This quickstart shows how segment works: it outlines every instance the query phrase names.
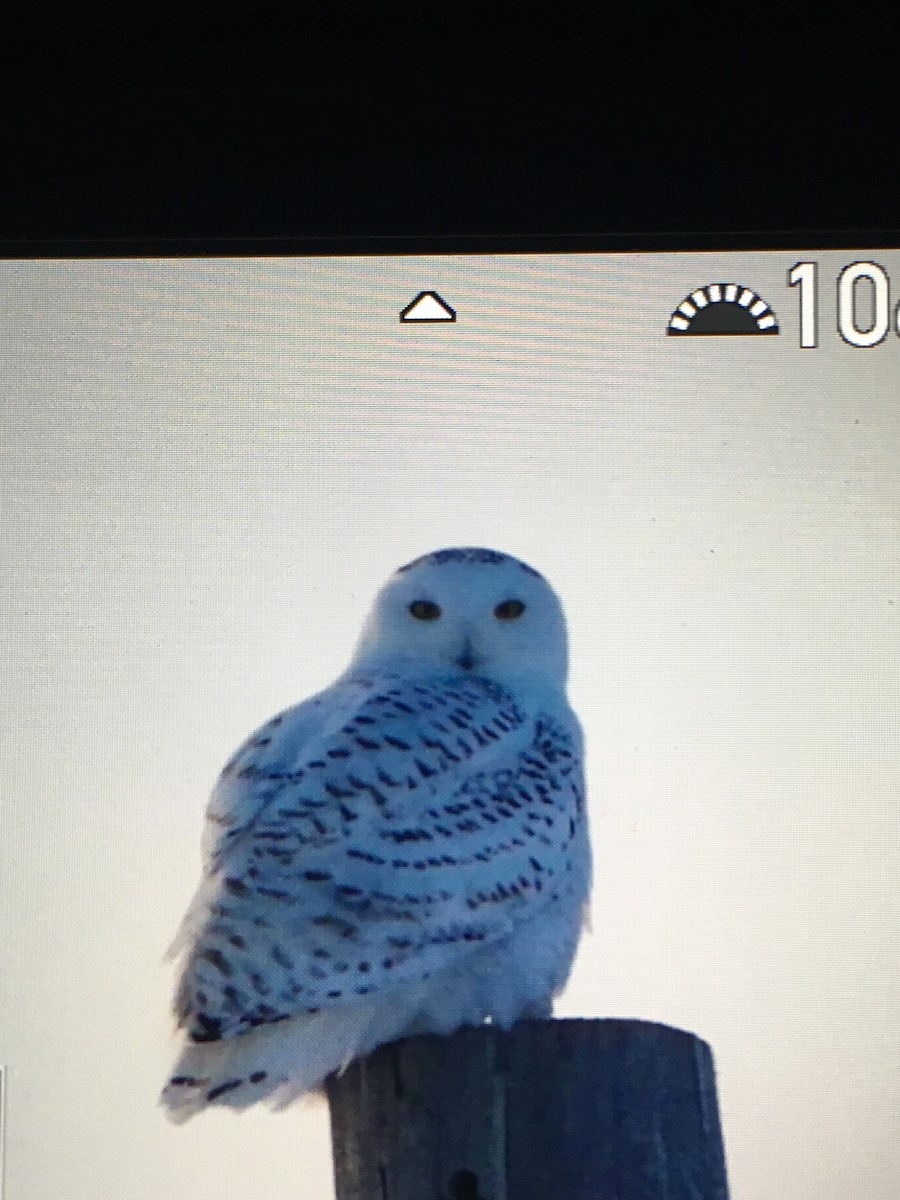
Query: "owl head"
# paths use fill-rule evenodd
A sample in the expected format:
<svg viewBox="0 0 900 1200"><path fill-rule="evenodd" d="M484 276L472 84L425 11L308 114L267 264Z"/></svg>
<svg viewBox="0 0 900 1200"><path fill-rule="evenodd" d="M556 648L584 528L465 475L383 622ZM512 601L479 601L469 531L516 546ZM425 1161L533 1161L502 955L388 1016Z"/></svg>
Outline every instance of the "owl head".
<svg viewBox="0 0 900 1200"><path fill-rule="evenodd" d="M450 548L429 553L399 568L379 591L361 634L353 661L354 667L399 669L406 673L470 673L503 682L524 680L562 690L567 677L567 634L563 611L556 593L536 570L510 555L482 548Z"/></svg>

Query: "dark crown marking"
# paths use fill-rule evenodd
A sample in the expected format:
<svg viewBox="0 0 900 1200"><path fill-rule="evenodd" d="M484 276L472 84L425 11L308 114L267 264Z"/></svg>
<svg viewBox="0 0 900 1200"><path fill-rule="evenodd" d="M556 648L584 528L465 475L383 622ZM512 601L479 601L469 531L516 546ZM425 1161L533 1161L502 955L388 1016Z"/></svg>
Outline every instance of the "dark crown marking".
<svg viewBox="0 0 900 1200"><path fill-rule="evenodd" d="M449 548L425 554L398 568L396 574L403 574L424 563L435 566L440 566L450 563L481 564L499 565L505 563L513 563L526 573L536 578L543 579L539 572L525 563L511 556L490 549L473 547Z"/></svg>

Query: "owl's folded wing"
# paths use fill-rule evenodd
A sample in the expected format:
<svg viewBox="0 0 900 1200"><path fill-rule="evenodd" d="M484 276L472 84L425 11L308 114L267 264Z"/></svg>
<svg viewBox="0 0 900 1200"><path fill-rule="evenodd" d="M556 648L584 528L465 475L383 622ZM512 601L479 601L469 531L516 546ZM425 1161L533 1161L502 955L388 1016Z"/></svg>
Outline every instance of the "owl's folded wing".
<svg viewBox="0 0 900 1200"><path fill-rule="evenodd" d="M458 677L423 681L384 678L348 681L275 719L250 739L227 767L211 801L208 869L181 942L190 948L176 1002L177 1015L196 1041L223 1039L295 1013L334 1006L387 988L399 979L421 979L479 945L496 940L533 915L561 884L570 845L584 816L578 731L565 720L526 712L504 690L484 679Z"/></svg>

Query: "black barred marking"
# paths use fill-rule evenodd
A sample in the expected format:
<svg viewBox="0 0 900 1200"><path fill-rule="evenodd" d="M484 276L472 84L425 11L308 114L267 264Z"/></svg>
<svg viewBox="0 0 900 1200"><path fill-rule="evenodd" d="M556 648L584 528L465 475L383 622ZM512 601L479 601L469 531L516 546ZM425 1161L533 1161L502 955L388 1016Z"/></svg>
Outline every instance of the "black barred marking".
<svg viewBox="0 0 900 1200"><path fill-rule="evenodd" d="M256 1011L242 1018L241 1024L253 1029L266 1024L273 1024L288 1020L292 1014L281 1012L269 1006L261 1005Z"/></svg>
<svg viewBox="0 0 900 1200"><path fill-rule="evenodd" d="M249 1079L251 1083L257 1083L261 1082L267 1078L267 1072L260 1070L261 1071L256 1071L250 1074Z"/></svg>
<svg viewBox="0 0 900 1200"><path fill-rule="evenodd" d="M349 938L355 936L358 932L357 926L332 915L328 914L313 918L312 924L320 928L325 928L332 929L340 936L344 938Z"/></svg>
<svg viewBox="0 0 900 1200"><path fill-rule="evenodd" d="M459 762L459 756L453 753L443 740L428 738L423 736L422 741L426 748L440 751L450 762Z"/></svg>
<svg viewBox="0 0 900 1200"><path fill-rule="evenodd" d="M194 1042L209 1042L222 1040L222 1033L223 1021L219 1018L214 1018L203 1012L199 1012L194 1015L194 1020L199 1028L191 1029L190 1036Z"/></svg>
<svg viewBox="0 0 900 1200"><path fill-rule="evenodd" d="M352 858L367 862L373 865L383 866L387 862L384 858L369 852L350 847L346 853L348 858Z"/></svg>
<svg viewBox="0 0 900 1200"><path fill-rule="evenodd" d="M295 968L295 963L277 943L272 948L270 953L273 960L280 966L289 970Z"/></svg>
<svg viewBox="0 0 900 1200"><path fill-rule="evenodd" d="M354 797L356 793L351 789L343 788L327 780L324 785L324 789L328 795L340 800Z"/></svg>
<svg viewBox="0 0 900 1200"><path fill-rule="evenodd" d="M204 1086L208 1083L208 1079L203 1079L187 1075L178 1075L170 1078L168 1085L178 1087L195 1087Z"/></svg>
<svg viewBox="0 0 900 1200"><path fill-rule="evenodd" d="M224 976L229 977L232 975L232 967L221 951L214 947L205 947L199 952L199 957L213 966Z"/></svg>
<svg viewBox="0 0 900 1200"><path fill-rule="evenodd" d="M466 812L470 811L471 805L464 802L449 804L444 806L443 810L446 815L455 816L461 815Z"/></svg>
<svg viewBox="0 0 900 1200"><path fill-rule="evenodd" d="M222 1095L232 1091L241 1086L245 1082L241 1079L235 1079L219 1085L208 1092L206 1098L208 1102L212 1102Z"/></svg>
<svg viewBox="0 0 900 1200"><path fill-rule="evenodd" d="M406 830L386 831L382 836L398 844L406 842L425 841L432 841L433 837L428 831L421 829L404 829Z"/></svg>
<svg viewBox="0 0 900 1200"><path fill-rule="evenodd" d="M281 889L272 888L259 885L256 889L257 894L288 903L297 903L298 898Z"/></svg>
<svg viewBox="0 0 900 1200"><path fill-rule="evenodd" d="M411 751L411 745L408 743L397 737L389 735L385 735L384 740L386 743L396 749L406 752ZM425 742L426 746L428 743L426 740Z"/></svg>

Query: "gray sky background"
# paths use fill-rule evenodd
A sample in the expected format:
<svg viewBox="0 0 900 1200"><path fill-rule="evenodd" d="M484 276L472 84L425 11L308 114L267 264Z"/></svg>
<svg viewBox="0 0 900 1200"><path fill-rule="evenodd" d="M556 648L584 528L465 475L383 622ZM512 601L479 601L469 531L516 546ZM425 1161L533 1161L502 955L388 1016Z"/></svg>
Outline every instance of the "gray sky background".
<svg viewBox="0 0 900 1200"><path fill-rule="evenodd" d="M586 728L590 809L596 860L593 918L558 1016L636 1016L688 1028L711 1042L716 1059L733 1200L893 1200L900 1192L895 1140L900 1116L898 734L900 482L900 336L871 349L850 349L835 334L835 276L853 254L762 254L0 263L2 423L2 763L0 771L0 1062L8 1068L6 1200L96 1197L327 1200L331 1192L327 1115L322 1107L205 1116L173 1129L155 1104L176 1047L168 1011L174 972L161 959L198 879L201 814L218 770L247 732L342 671L374 591L398 564L438 546L482 543L521 556L546 574L564 599L572 641L571 698ZM754 287L777 310L779 338L665 338L670 311L698 285L733 281ZM820 348L799 350L797 290L786 287L786 271L801 257L820 263ZM422 288L436 288L459 312L455 325L400 325L398 313ZM887 269L900 302L900 254L865 254Z"/></svg>

